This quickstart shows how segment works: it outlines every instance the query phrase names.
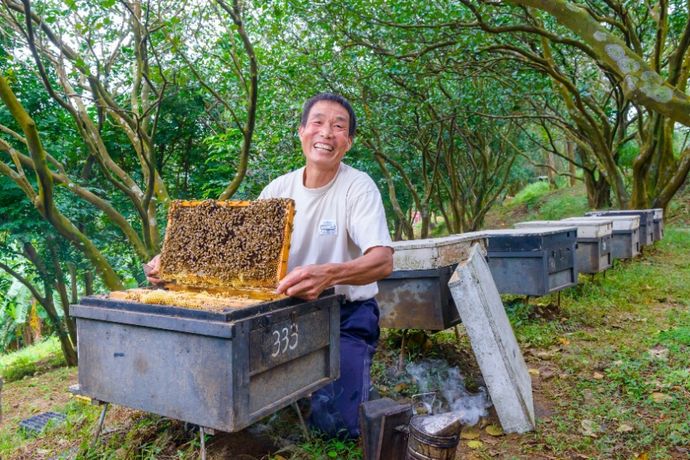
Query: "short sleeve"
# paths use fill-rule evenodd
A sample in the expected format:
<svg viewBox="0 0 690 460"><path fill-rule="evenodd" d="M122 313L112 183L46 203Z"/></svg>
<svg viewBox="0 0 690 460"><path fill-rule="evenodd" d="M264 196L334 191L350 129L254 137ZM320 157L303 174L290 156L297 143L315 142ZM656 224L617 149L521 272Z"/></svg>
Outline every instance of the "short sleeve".
<svg viewBox="0 0 690 460"><path fill-rule="evenodd" d="M381 196L378 190L368 176L363 190L357 191L348 196L348 211L347 228L351 239L360 249L364 253L369 249L373 247L380 246L393 247L388 228Z"/></svg>

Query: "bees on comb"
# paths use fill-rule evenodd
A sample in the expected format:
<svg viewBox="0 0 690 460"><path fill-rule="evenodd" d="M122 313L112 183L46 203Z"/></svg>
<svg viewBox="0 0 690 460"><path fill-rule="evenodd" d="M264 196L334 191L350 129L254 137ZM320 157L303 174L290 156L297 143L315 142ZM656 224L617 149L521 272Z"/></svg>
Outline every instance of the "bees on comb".
<svg viewBox="0 0 690 460"><path fill-rule="evenodd" d="M273 288L285 273L294 211L294 202L289 199L267 199L248 202L227 202L210 200L193 202L177 201L171 205L163 250L161 254L161 279L185 286L206 288L211 287L225 288L260 287Z"/></svg>

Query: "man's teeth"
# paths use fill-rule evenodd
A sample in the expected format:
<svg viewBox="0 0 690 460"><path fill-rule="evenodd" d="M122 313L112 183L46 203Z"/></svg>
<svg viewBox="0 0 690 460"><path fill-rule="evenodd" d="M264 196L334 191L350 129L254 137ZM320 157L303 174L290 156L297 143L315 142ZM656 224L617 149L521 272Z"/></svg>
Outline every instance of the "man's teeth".
<svg viewBox="0 0 690 460"><path fill-rule="evenodd" d="M321 143L315 143L314 146L315 148L324 150L331 151L333 150L333 147L329 145Z"/></svg>

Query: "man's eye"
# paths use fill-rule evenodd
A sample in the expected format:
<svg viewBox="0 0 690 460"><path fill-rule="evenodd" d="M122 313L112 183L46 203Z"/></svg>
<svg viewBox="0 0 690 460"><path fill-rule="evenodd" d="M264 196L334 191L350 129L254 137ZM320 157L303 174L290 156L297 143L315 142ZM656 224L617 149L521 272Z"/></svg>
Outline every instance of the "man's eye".
<svg viewBox="0 0 690 460"><path fill-rule="evenodd" d="M344 126L340 124L336 124L335 126L337 127L335 128L342 129L344 128Z"/></svg>

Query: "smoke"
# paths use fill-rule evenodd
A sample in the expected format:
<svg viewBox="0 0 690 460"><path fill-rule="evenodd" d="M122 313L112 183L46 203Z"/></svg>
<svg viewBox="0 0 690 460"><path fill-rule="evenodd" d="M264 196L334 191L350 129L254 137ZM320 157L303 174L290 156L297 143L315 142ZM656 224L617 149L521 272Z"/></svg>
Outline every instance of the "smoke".
<svg viewBox="0 0 690 460"><path fill-rule="evenodd" d="M409 363L406 367L406 371L419 388L420 394L415 398L416 402L415 410L419 413L436 414L451 412L458 416L464 425L475 425L479 419L487 414L487 409L492 405L485 388L481 387L478 393L471 393L466 389L463 376L458 367L452 367L443 359L427 359L416 363Z"/></svg>

